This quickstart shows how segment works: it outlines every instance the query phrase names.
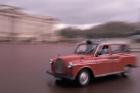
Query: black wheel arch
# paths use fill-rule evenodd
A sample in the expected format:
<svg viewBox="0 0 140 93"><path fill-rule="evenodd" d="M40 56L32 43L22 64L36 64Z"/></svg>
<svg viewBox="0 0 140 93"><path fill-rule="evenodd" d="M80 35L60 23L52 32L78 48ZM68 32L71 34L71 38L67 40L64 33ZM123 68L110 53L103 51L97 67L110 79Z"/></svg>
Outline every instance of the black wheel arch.
<svg viewBox="0 0 140 93"><path fill-rule="evenodd" d="M128 67L135 67L135 65L131 64L127 64L123 67L127 66Z"/></svg>

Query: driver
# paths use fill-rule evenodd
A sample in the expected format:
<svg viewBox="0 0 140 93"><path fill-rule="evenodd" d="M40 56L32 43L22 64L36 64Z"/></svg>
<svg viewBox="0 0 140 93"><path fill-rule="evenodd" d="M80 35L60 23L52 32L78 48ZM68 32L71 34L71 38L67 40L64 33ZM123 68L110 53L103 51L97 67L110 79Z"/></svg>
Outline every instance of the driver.
<svg viewBox="0 0 140 93"><path fill-rule="evenodd" d="M102 50L102 54L107 54L109 51L109 46L105 45L106 46L103 46Z"/></svg>

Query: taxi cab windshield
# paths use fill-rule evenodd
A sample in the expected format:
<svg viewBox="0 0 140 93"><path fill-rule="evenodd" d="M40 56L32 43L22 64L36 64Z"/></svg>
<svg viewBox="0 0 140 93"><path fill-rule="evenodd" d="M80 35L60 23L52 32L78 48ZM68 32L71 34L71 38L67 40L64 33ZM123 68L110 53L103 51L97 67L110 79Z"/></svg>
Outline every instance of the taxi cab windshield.
<svg viewBox="0 0 140 93"><path fill-rule="evenodd" d="M75 53L78 54L87 54L94 53L97 46L97 44L82 44L78 45L78 47L76 49Z"/></svg>

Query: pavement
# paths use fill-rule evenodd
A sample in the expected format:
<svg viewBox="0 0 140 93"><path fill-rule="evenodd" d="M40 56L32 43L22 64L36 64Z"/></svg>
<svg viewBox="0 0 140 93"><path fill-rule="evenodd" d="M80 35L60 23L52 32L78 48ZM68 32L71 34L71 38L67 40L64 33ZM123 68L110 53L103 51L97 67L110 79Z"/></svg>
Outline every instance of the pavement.
<svg viewBox="0 0 140 93"><path fill-rule="evenodd" d="M117 75L113 75L105 77L97 78L87 86L83 88L79 87L75 82L67 81L63 81L55 80L55 78L47 74L46 75L46 70L50 68L49 67L48 60L53 57L57 57L59 53L59 55L64 55L73 53L75 46L75 44L63 43L54 43L50 44L0 44L0 93L139 93L140 87L140 71L139 67L134 69L133 70L130 77L128 78L122 78L121 76ZM134 52L134 54L138 56L138 62L140 62L140 53L138 52Z"/></svg>

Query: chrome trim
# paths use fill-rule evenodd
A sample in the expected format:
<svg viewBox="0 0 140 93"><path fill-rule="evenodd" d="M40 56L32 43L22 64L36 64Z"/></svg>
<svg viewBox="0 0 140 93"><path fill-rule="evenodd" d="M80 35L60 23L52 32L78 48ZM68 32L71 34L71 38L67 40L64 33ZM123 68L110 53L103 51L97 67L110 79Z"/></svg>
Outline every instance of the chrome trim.
<svg viewBox="0 0 140 93"><path fill-rule="evenodd" d="M58 60L57 58L53 65L54 71L54 73L63 73L64 69L64 65L63 60L58 58Z"/></svg>
<svg viewBox="0 0 140 93"><path fill-rule="evenodd" d="M100 77L110 75L114 74L118 74L123 72L125 71L116 71L118 72L114 72L103 74L95 75L95 77Z"/></svg>
<svg viewBox="0 0 140 93"><path fill-rule="evenodd" d="M71 61L69 64L68 62L67 68L69 69L73 67L73 65Z"/></svg>

